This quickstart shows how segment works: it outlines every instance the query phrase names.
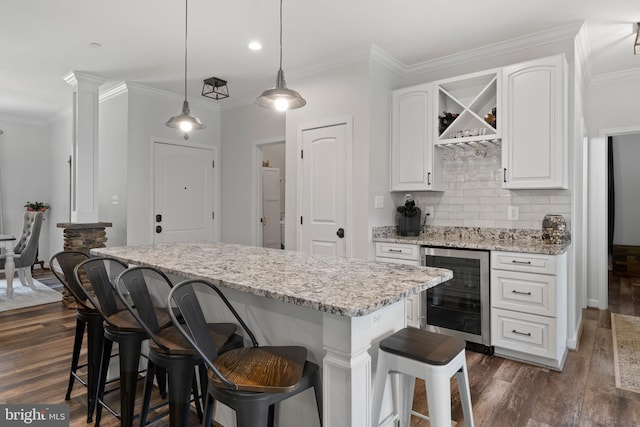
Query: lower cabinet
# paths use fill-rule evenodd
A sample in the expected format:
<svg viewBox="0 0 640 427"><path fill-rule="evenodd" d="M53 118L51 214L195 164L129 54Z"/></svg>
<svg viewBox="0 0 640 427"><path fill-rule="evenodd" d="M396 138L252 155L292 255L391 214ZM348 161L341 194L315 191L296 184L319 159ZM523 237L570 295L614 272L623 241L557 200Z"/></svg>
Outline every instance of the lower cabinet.
<svg viewBox="0 0 640 427"><path fill-rule="evenodd" d="M420 246L416 245L393 243L376 242L376 261L410 265L420 266ZM406 299L406 308L407 326L420 328L420 314L421 294L416 294Z"/></svg>
<svg viewBox="0 0 640 427"><path fill-rule="evenodd" d="M491 294L492 344L495 348L495 354L557 369L562 369L567 351L566 343L567 333L567 255L550 255L503 252L493 251L491 257Z"/></svg>

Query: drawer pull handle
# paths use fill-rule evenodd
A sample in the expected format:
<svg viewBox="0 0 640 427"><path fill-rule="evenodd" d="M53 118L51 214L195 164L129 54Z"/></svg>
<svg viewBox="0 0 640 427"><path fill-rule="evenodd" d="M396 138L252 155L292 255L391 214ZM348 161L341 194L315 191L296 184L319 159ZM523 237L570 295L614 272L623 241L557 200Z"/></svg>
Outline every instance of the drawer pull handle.
<svg viewBox="0 0 640 427"><path fill-rule="evenodd" d="M402 249L388 249L388 252L391 252L402 253Z"/></svg>
<svg viewBox="0 0 640 427"><path fill-rule="evenodd" d="M524 261L512 260L512 263L516 264L527 265L531 265L531 261Z"/></svg>
<svg viewBox="0 0 640 427"><path fill-rule="evenodd" d="M523 333L518 331L514 329L513 331L512 329L512 333L524 336L531 337L531 333Z"/></svg>
<svg viewBox="0 0 640 427"><path fill-rule="evenodd" d="M533 294L530 292L523 292L515 290L512 290L512 293L516 294L525 295L531 296Z"/></svg>

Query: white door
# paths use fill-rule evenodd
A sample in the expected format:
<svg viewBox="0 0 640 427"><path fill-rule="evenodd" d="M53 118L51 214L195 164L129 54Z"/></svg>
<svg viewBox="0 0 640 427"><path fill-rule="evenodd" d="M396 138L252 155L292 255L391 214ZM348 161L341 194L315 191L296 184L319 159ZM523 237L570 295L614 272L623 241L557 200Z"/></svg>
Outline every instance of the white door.
<svg viewBox="0 0 640 427"><path fill-rule="evenodd" d="M155 142L154 147L154 192L153 196L154 210L153 227L154 243L199 240L214 240L214 221L213 202L214 180L214 153L212 149L199 148Z"/></svg>
<svg viewBox="0 0 640 427"><path fill-rule="evenodd" d="M281 249L280 220L280 172L279 168L274 168L262 167L262 216L261 220L263 231L263 247Z"/></svg>
<svg viewBox="0 0 640 427"><path fill-rule="evenodd" d="M347 136L347 123L337 125L303 130L301 161L302 177L300 243L300 250L308 253L347 257L350 246L350 231L347 227L347 161L349 150Z"/></svg>

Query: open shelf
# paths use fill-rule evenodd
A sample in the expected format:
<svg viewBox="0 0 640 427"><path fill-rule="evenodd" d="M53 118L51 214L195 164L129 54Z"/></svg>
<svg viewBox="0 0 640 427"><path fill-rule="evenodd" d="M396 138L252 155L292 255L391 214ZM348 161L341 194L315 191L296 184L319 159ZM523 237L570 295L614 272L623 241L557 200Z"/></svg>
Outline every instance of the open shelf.
<svg viewBox="0 0 640 427"><path fill-rule="evenodd" d="M500 135L497 117L498 97L498 72L492 72L487 74L447 81L437 84L437 117L439 126L436 132L435 144L441 144L500 139ZM490 120L493 116L494 120Z"/></svg>

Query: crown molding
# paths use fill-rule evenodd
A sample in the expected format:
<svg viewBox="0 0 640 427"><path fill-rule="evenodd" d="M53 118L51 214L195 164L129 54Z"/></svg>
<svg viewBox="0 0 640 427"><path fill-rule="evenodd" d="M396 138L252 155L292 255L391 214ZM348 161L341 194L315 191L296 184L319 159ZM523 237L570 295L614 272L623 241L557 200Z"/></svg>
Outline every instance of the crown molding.
<svg viewBox="0 0 640 427"><path fill-rule="evenodd" d="M584 81L588 82L592 79L590 62L591 54L591 49L586 29L586 25L582 25L577 34L576 35L574 44L576 52L577 59L575 62L579 64L581 67Z"/></svg>
<svg viewBox="0 0 640 427"><path fill-rule="evenodd" d="M584 21L578 22L548 30L517 37L515 38L456 53L431 60L418 63L407 67L405 72L407 77L467 63L474 61L517 51L558 41L574 38L582 26Z"/></svg>
<svg viewBox="0 0 640 427"><path fill-rule="evenodd" d="M406 73L407 65L398 60L376 45L372 44L370 49L369 56L370 60L379 64L401 77L406 77Z"/></svg>
<svg viewBox="0 0 640 427"><path fill-rule="evenodd" d="M72 107L68 107L55 113L47 118L47 124L49 125L53 125L59 122L68 118L72 117L73 113L73 111Z"/></svg>
<svg viewBox="0 0 640 427"><path fill-rule="evenodd" d="M590 86L596 86L640 79L640 69L630 69L592 76L589 83Z"/></svg>
<svg viewBox="0 0 640 427"><path fill-rule="evenodd" d="M184 99L183 95L168 91L163 90L132 82L121 82L105 91L100 93L100 103L122 94L130 92L149 96L173 102L177 102L181 103ZM190 105L194 105L207 110L217 111L221 110L219 105L203 100L191 98L188 98Z"/></svg>
<svg viewBox="0 0 640 427"><path fill-rule="evenodd" d="M97 88L107 80L101 77L77 71L72 71L63 76L64 81L71 86L77 86L79 82L86 83L90 84L96 88Z"/></svg>

